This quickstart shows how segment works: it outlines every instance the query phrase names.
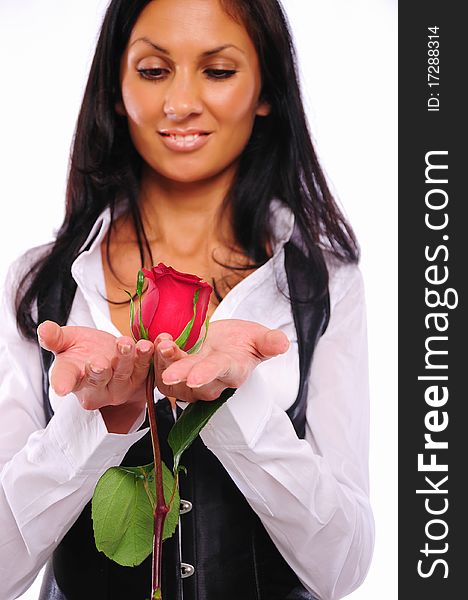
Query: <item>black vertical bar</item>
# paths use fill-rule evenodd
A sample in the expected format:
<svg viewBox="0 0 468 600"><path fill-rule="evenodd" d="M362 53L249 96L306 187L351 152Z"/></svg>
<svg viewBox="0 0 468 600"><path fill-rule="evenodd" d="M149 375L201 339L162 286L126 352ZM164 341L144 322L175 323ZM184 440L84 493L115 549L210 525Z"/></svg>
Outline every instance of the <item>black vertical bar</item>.
<svg viewBox="0 0 468 600"><path fill-rule="evenodd" d="M468 553L466 549L468 497L464 490L468 481L468 424L467 413L468 395L463 375L468 371L466 294L467 290L468 195L464 179L468 170L466 144L468 134L465 92L467 73L467 25L462 15L463 3L427 0L423 2L401 2L399 8L399 393L399 599L436 600L468 597Z"/></svg>

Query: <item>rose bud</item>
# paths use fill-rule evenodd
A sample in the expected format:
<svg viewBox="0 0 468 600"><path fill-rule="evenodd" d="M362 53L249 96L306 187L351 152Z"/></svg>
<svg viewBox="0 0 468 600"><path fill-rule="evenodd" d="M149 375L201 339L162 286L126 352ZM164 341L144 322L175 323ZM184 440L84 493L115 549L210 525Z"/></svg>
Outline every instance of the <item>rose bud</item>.
<svg viewBox="0 0 468 600"><path fill-rule="evenodd" d="M197 276L179 272L174 269L160 263L150 270L142 269L142 273L149 283L148 288L141 302L142 320L142 325L146 332L149 340L154 341L161 332L170 333L177 344L179 337L193 318L193 323L188 334L186 341L180 340L179 346L187 352L195 346L205 323L212 287ZM133 322L132 331L136 339L143 337L140 326L139 310L137 310Z"/></svg>

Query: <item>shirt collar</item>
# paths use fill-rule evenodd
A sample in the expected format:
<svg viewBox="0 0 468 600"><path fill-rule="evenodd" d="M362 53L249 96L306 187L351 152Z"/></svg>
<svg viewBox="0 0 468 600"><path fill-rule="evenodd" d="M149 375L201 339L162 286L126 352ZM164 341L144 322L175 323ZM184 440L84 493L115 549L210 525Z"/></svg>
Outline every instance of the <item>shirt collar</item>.
<svg viewBox="0 0 468 600"><path fill-rule="evenodd" d="M71 273L87 303L96 327L116 335L120 335L110 318L105 283L100 247L109 229L111 221L111 208L106 208L97 219L81 249L81 253L72 264ZM270 206L270 221L273 234L271 242L273 253L272 258L248 277L243 280L230 291L215 312L217 318L228 318L239 299L249 291L250 287L258 285L265 277L269 277L270 270L282 265L281 252L284 245L291 237L294 227L294 216L291 210L278 199L273 199ZM118 209L114 214L117 218L123 211Z"/></svg>
<svg viewBox="0 0 468 600"><path fill-rule="evenodd" d="M282 249L284 245L291 237L294 229L295 221L294 214L288 206L278 198L273 198L270 204L270 224L273 238L271 241L273 253L275 255Z"/></svg>

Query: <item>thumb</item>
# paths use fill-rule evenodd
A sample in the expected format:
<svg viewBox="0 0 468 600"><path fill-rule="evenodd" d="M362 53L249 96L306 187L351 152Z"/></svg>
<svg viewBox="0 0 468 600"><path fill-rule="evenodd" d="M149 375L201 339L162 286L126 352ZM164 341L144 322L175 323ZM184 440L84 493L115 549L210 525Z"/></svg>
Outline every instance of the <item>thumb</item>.
<svg viewBox="0 0 468 600"><path fill-rule="evenodd" d="M285 353L289 349L290 343L285 333L278 329L270 330L260 335L257 341L257 351L266 359Z"/></svg>
<svg viewBox="0 0 468 600"><path fill-rule="evenodd" d="M65 348L64 337L62 329L58 324L52 321L45 321L38 326L37 330L38 340L41 347L54 353L55 354L62 352Z"/></svg>

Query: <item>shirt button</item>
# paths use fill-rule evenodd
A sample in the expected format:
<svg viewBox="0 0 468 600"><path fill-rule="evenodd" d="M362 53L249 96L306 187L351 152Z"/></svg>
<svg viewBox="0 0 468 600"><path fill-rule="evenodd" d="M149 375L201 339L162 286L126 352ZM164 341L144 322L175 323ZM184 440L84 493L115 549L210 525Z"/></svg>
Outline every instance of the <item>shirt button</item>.
<svg viewBox="0 0 468 600"><path fill-rule="evenodd" d="M191 502L187 500L181 499L180 502L180 515L185 514L191 511L192 509L192 504Z"/></svg>
<svg viewBox="0 0 468 600"><path fill-rule="evenodd" d="M181 577L183 578L187 578L193 575L195 571L195 569L193 565L186 563L181 563Z"/></svg>

